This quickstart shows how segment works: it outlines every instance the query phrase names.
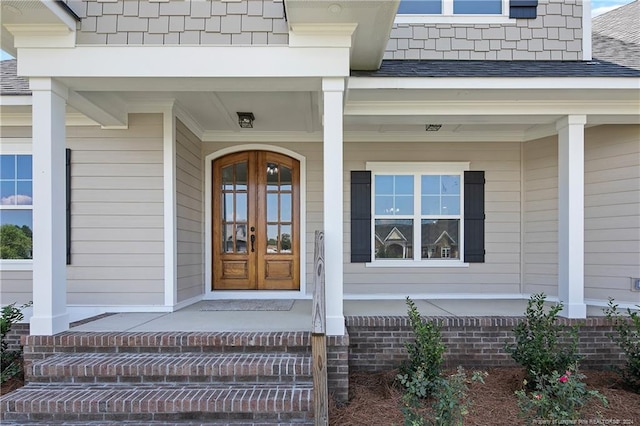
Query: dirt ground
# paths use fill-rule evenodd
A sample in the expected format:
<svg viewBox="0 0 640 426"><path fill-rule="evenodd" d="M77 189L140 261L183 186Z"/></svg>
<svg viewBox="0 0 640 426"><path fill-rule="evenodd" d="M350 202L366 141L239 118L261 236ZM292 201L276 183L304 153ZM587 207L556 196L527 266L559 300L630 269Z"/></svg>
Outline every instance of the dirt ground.
<svg viewBox="0 0 640 426"><path fill-rule="evenodd" d="M356 373L351 375L350 394L350 402L343 406L333 405L330 409L330 424L336 426L348 426L365 425L370 426L403 425L403 418L400 410L402 393L400 389L393 386L396 371L378 374ZM469 396L472 402L469 414L465 417L464 426L504 426L525 425L525 421L519 417L515 391L521 389L525 372L520 368L495 368L487 371L489 374L484 384L475 383L470 386ZM581 372L587 376L586 381L589 389L596 389L608 398L609 406L605 408L599 405L597 401L589 403L582 412L582 420L576 424L591 425L640 425L640 395L625 389L615 373L611 372L586 370Z"/></svg>

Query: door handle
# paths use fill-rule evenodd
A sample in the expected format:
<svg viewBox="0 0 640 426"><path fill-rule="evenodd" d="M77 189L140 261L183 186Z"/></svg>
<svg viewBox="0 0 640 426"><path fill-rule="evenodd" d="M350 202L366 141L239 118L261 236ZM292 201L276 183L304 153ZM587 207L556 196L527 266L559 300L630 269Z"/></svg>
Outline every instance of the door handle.
<svg viewBox="0 0 640 426"><path fill-rule="evenodd" d="M251 252L254 252L255 235L251 235L250 237L251 245Z"/></svg>

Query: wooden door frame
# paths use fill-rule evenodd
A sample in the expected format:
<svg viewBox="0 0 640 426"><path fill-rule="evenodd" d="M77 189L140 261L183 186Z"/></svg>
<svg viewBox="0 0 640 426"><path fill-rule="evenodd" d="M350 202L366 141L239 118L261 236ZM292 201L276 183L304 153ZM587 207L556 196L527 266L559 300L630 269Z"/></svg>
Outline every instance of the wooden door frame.
<svg viewBox="0 0 640 426"><path fill-rule="evenodd" d="M278 146L263 144L246 144L225 148L205 155L205 178L203 195L205 206L205 215L204 220L205 224L204 293L203 299L239 299L244 298L261 299L270 299L279 298L298 299L307 298L306 291L306 264L307 260L306 245L306 195L307 191L306 174L306 157L296 152ZM237 291L233 290L212 291L211 286L213 273L212 268L212 191L212 165L214 159L242 151L270 151L288 156L299 161L300 175L299 213L300 213L299 237L300 251L300 290L262 290L258 291L252 290Z"/></svg>

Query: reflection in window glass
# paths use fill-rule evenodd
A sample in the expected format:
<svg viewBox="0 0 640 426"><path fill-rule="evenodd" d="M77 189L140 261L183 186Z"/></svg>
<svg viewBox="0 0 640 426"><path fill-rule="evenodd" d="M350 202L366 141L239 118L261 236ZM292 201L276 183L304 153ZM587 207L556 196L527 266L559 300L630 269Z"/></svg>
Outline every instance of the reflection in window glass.
<svg viewBox="0 0 640 426"><path fill-rule="evenodd" d="M375 259L413 259L413 220L409 219L375 219Z"/></svg>
<svg viewBox="0 0 640 426"><path fill-rule="evenodd" d="M459 233L460 219L424 219L421 222L421 259L428 259L444 258L448 259L459 259Z"/></svg>
<svg viewBox="0 0 640 426"><path fill-rule="evenodd" d="M32 206L33 202L32 177L32 155L8 155L2 154L0 158L0 259L32 259Z"/></svg>
<svg viewBox="0 0 640 426"><path fill-rule="evenodd" d="M279 234L278 229L278 225L267 225L267 253L278 253L278 238Z"/></svg>
<svg viewBox="0 0 640 426"><path fill-rule="evenodd" d="M236 177L235 175L236 181L236 190L243 190L243 191L247 190L248 181L247 162L236 163L235 169Z"/></svg>
<svg viewBox="0 0 640 426"><path fill-rule="evenodd" d="M280 246L280 253L292 253L292 236L291 225L281 225L280 230L279 242Z"/></svg>
<svg viewBox="0 0 640 426"><path fill-rule="evenodd" d="M421 207L422 215L460 215L460 175L423 175L421 178Z"/></svg>
<svg viewBox="0 0 640 426"><path fill-rule="evenodd" d="M280 189L283 191L291 191L292 189L292 171L290 168L281 165L280 168Z"/></svg>

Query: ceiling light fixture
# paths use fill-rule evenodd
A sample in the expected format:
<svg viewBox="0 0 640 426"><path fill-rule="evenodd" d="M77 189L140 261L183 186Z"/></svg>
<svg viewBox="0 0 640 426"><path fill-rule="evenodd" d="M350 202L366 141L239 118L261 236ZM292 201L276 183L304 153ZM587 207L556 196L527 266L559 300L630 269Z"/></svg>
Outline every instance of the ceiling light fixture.
<svg viewBox="0 0 640 426"><path fill-rule="evenodd" d="M242 128L253 128L253 122L255 119L254 114L251 112L237 112L238 118L238 123L241 129Z"/></svg>

